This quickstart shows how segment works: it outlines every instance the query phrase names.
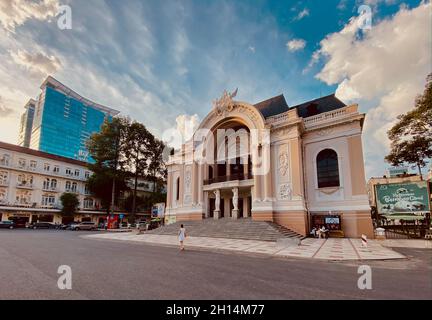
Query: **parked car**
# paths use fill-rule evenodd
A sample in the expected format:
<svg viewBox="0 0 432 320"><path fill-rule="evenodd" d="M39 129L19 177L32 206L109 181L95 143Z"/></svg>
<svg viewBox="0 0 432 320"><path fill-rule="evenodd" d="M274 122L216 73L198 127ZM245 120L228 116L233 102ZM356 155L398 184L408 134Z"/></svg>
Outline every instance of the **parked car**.
<svg viewBox="0 0 432 320"><path fill-rule="evenodd" d="M83 222L76 224L72 224L71 226L71 230L77 231L80 230L95 230L97 229L97 225L95 223L91 222Z"/></svg>
<svg viewBox="0 0 432 320"><path fill-rule="evenodd" d="M56 225L54 223L48 222L37 222L30 225L30 228L35 229L56 229Z"/></svg>
<svg viewBox="0 0 432 320"><path fill-rule="evenodd" d="M0 221L0 228L14 229L15 227L15 223L12 221Z"/></svg>
<svg viewBox="0 0 432 320"><path fill-rule="evenodd" d="M61 229L64 230L74 230L71 228L75 225L77 225L81 222L73 222L66 224L62 224Z"/></svg>

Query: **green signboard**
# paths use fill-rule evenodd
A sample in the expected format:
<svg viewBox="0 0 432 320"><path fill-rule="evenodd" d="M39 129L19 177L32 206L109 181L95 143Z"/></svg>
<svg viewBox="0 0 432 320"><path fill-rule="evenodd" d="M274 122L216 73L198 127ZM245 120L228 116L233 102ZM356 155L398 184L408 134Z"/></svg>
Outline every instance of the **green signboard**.
<svg viewBox="0 0 432 320"><path fill-rule="evenodd" d="M426 181L422 181L418 182L400 183L375 185L377 207L378 213L392 219L408 219L423 218L426 213L430 211L430 206L428 190Z"/></svg>

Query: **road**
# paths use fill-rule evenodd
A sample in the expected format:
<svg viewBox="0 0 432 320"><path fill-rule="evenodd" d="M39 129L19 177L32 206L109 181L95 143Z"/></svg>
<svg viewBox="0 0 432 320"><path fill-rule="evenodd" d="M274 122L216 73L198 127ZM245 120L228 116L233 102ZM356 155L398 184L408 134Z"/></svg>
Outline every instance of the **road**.
<svg viewBox="0 0 432 320"><path fill-rule="evenodd" d="M302 259L286 259L192 250L181 252L176 248L153 246L140 243L94 240L81 237L89 232L58 231L52 230L0 230L0 299L274 299L432 299L432 250L408 249L395 249L410 257L406 260L340 263ZM358 266L367 263L372 269L372 290L361 290L357 288ZM59 265L69 265L72 271L72 290L60 290L57 286Z"/></svg>

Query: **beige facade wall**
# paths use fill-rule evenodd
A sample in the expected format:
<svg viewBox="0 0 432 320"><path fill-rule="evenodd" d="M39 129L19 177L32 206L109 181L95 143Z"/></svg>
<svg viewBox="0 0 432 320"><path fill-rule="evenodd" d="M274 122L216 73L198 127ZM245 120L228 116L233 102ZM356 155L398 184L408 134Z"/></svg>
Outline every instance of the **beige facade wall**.
<svg viewBox="0 0 432 320"><path fill-rule="evenodd" d="M363 157L361 136L357 135L348 138L349 161L350 165L350 170L352 190L352 195L362 195L366 194L366 186L365 181L366 181L364 169L364 162Z"/></svg>
<svg viewBox="0 0 432 320"><path fill-rule="evenodd" d="M304 236L308 235L308 219L306 211L294 211L290 212L274 212L273 215L274 219L273 221L294 231Z"/></svg>

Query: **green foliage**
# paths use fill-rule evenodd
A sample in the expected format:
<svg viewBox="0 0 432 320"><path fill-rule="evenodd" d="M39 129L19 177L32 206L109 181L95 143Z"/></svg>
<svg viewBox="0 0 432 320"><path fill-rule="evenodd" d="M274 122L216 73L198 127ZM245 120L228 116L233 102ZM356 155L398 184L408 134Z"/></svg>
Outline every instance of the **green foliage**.
<svg viewBox="0 0 432 320"><path fill-rule="evenodd" d="M427 81L424 93L416 98L414 109L404 114L398 116L398 121L388 132L388 136L391 141L391 148L390 153L384 159L393 165L400 165L405 163L415 165L421 176L421 168L425 167L432 155L432 73L427 77Z"/></svg>
<svg viewBox="0 0 432 320"><path fill-rule="evenodd" d="M94 173L88 180L89 191L101 200L101 206L109 211L111 204L113 182L115 182L115 200L119 197L120 193L128 189L126 181L127 173L125 169L124 150L123 150L126 139L126 133L130 122L127 118L116 117L111 121L105 120L99 133L94 133L87 142L87 147L91 156L95 160L95 164L89 164L89 168Z"/></svg>
<svg viewBox="0 0 432 320"><path fill-rule="evenodd" d="M61 211L62 215L67 216L73 216L76 212L79 205L79 200L77 194L73 193L66 193L68 192L61 194L60 200L63 206Z"/></svg>
<svg viewBox="0 0 432 320"><path fill-rule="evenodd" d="M93 174L88 180L89 190L96 196L101 199L102 207L109 208L111 203L113 182L115 179L115 199L118 199L121 193L129 189L127 182L132 178L135 186L133 189L132 202L127 210L134 214L141 200L137 198L137 182L140 177L154 182L155 187L153 192L158 193L166 178L166 171L163 159L163 153L166 149L164 143L153 136L142 123L132 122L126 118L117 117L109 121L105 121L101 129L100 133L93 134L87 143L88 150L96 163L88 165Z"/></svg>

